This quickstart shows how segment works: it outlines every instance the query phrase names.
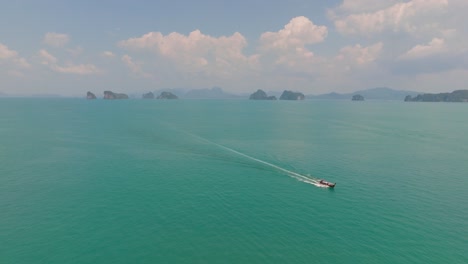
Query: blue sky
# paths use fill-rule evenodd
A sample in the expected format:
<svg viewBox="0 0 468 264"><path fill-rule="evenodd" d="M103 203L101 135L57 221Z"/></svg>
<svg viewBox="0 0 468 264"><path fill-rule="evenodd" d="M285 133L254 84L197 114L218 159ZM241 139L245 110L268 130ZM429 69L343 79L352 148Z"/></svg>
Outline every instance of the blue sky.
<svg viewBox="0 0 468 264"><path fill-rule="evenodd" d="M468 0L400 0L282 1L87 1L25 1L17 0L0 2L0 92L17 95L38 94L45 93L78 96L89 90L99 94L108 89L122 92L133 93L172 88L209 88L217 85L232 93L249 93L261 88L267 91L298 90L310 95L330 92L347 92L368 88L385 86L397 89L427 92L440 92L468 88L468 33L464 25L468 24Z"/></svg>

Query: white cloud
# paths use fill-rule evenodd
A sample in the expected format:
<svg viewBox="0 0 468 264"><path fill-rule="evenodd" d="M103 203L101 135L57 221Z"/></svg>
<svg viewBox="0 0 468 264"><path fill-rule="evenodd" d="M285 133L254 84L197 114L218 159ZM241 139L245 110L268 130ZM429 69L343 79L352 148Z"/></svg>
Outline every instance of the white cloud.
<svg viewBox="0 0 468 264"><path fill-rule="evenodd" d="M53 65L52 64L51 69L57 72L64 73L68 73L82 75L97 74L101 72L95 65L91 64L81 64L77 65L69 64L65 66Z"/></svg>
<svg viewBox="0 0 468 264"><path fill-rule="evenodd" d="M384 44L379 42L368 46L363 46L359 44L347 46L340 49L336 55L325 58L310 71L317 74L317 75L314 81L318 86L322 86L330 88L347 89L370 87L379 81L375 81L381 73L379 67L378 60L382 53Z"/></svg>
<svg viewBox="0 0 468 264"><path fill-rule="evenodd" d="M384 0L380 1L360 0L344 0L340 5L329 12L330 17L335 24L337 31L342 33L342 40L346 41L349 35L361 35L368 36L367 40L373 40L383 43L387 48L381 51L379 55L382 59L372 64L373 70L380 70L386 80L394 80L403 75L413 77L423 74L434 74L459 69L466 69L468 62L468 42L467 31L463 23L468 9L468 0ZM367 79L371 80L372 76L368 75ZM389 72L386 76L384 72Z"/></svg>
<svg viewBox="0 0 468 264"><path fill-rule="evenodd" d="M43 41L44 43L53 47L62 47L66 45L69 42L70 38L67 34L63 34L51 32L49 32L45 34Z"/></svg>
<svg viewBox="0 0 468 264"><path fill-rule="evenodd" d="M102 57L113 58L115 57L115 54L113 52L109 51L105 51L101 53L101 55Z"/></svg>
<svg viewBox="0 0 468 264"><path fill-rule="evenodd" d="M135 75L144 76L143 66L152 73L158 73L158 80L167 81L168 75L161 72L167 69L173 74L171 67L175 67L176 77L175 82L179 83L188 80L193 83L217 82L221 84L235 80L238 85L250 86L262 83L274 89L287 86L300 88L301 85L309 86L317 80L321 80L320 85L326 85L326 81L336 82L337 76L352 76L351 70L360 72L360 78L381 55L384 44L380 42L366 46L357 45L343 47L337 54L326 57L314 54L309 45L322 42L326 39L328 31L325 26L316 25L306 17L297 17L292 19L281 29L275 32L265 32L260 36L256 54L249 56L245 55L242 50L247 44L246 40L241 34L236 33L231 36L217 38L205 35L198 30L186 35L175 32L165 36L159 32L151 32L140 37L121 41L117 45L130 51L139 53L150 52L153 56L140 57L141 61L135 61L132 54L125 55L120 58Z"/></svg>
<svg viewBox="0 0 468 264"><path fill-rule="evenodd" d="M247 41L241 34L237 32L230 36L213 37L202 33L197 29L188 35L185 35L175 32L165 35L159 32L150 32L138 38L133 38L119 42L118 45L123 48L133 51L152 51L159 59L168 61L176 70L184 72L196 72L203 71L209 73L217 72L219 74L225 73L229 74L250 63L255 61L255 57L249 58L242 53L242 49L247 45Z"/></svg>
<svg viewBox="0 0 468 264"><path fill-rule="evenodd" d="M398 55L416 57L445 50L466 48L460 36L465 32L437 18L433 19L430 15L445 16L447 11L447 0L411 0L403 2L399 0L372 1L368 0L345 1L334 10L334 21L344 23L340 29L342 33L371 34L375 37L350 44L349 41L357 40L354 36L350 39L347 34L333 36L333 43L317 44L327 41L328 29L325 25L316 25L309 18L301 16L293 18L285 25L275 31L262 33L258 40L258 46L251 49L256 53L250 56L243 52L248 43L242 34L236 33L226 36L216 37L204 34L198 30L185 34L175 32L165 35L160 32L150 32L139 37L119 41L118 46L127 50L128 55L121 56L121 60L134 75L141 77L157 77L158 85L178 86L211 85L215 84L240 90L259 85L266 86L270 89L283 89L287 87L306 90L310 87L324 87L319 89L350 89L384 85L392 85L400 73L393 69L398 68L415 76L415 64L407 60L398 60ZM451 63L452 56L446 60L442 66L425 70L420 72L434 72L459 67L464 64L459 61ZM429 38L429 28L437 29ZM392 32L399 32L405 34L393 34ZM433 39L430 43L420 44Z"/></svg>
<svg viewBox="0 0 468 264"><path fill-rule="evenodd" d="M56 72L63 73L67 73L83 75L93 74L97 74L103 72L92 64L80 64L76 65L71 63L66 64L68 65L62 66L58 65L58 59L54 56L44 49L41 49L38 54L42 64L48 66L52 70Z"/></svg>
<svg viewBox="0 0 468 264"><path fill-rule="evenodd" d="M31 66L25 58L17 57L19 58L14 58L13 61L17 67L26 69L31 67Z"/></svg>
<svg viewBox="0 0 468 264"><path fill-rule="evenodd" d="M393 5L401 2L401 0L378 0L380 1L372 0L344 0L333 12L350 12L354 13L359 12L359 13L366 12L371 12L387 8Z"/></svg>
<svg viewBox="0 0 468 264"><path fill-rule="evenodd" d="M450 92L454 90L462 89L466 89L466 83L468 83L468 69L452 69L447 71L424 73L416 75L404 76L400 76L399 75L400 79L393 78L398 80L397 86L404 87L408 89L419 91L423 89L424 92L431 92L435 93L446 92Z"/></svg>
<svg viewBox="0 0 468 264"><path fill-rule="evenodd" d="M83 49L82 47L78 46L74 48L70 48L66 50L73 56L76 57L82 54L84 50Z"/></svg>
<svg viewBox="0 0 468 264"><path fill-rule="evenodd" d="M128 55L123 55L121 59L132 71L136 73L140 71L141 69L140 65L137 64L133 62L133 59Z"/></svg>
<svg viewBox="0 0 468 264"><path fill-rule="evenodd" d="M147 73L142 70L142 63L140 62L134 62L132 57L126 54L127 55L123 55L121 59L125 64L134 74L149 78L152 77L151 75Z"/></svg>
<svg viewBox="0 0 468 264"><path fill-rule="evenodd" d="M237 32L229 36L213 37L196 30L187 35L175 32L165 35L159 32L150 32L140 37L119 41L119 46L133 52L150 52L154 54L151 60L145 59L145 67L149 68L158 73L171 69L181 77L191 79L196 78L217 80L256 79L264 71L272 71L275 66L270 65L269 60L273 59L276 65L282 65L289 68L302 69L304 65L318 62L312 61L314 53L305 46L321 42L326 38L328 32L325 26L316 25L306 17L301 16L291 19L283 28L276 32L265 32L260 37L260 45L257 49L258 54L248 55L244 54L243 50L247 45L247 41L243 35ZM134 73L142 72L142 63L135 63L131 56L127 55L121 58ZM262 68L262 59L264 64Z"/></svg>
<svg viewBox="0 0 468 264"><path fill-rule="evenodd" d="M356 65L365 65L372 62L376 60L381 52L384 44L380 42L373 45L367 47L363 47L359 44L352 46L347 46L341 49L338 56L335 58L338 64L346 62Z"/></svg>
<svg viewBox="0 0 468 264"><path fill-rule="evenodd" d="M266 68L278 66L285 67L292 71L306 72L321 62L321 58L316 57L313 52L306 47L306 45L314 44L324 41L327 35L328 31L325 26L318 26L304 16L300 16L292 19L280 30L276 32L265 32L260 37L260 46L257 48L260 54L260 58Z"/></svg>
<svg viewBox="0 0 468 264"><path fill-rule="evenodd" d="M289 23L284 26L284 28L276 32L266 32L261 35L260 40L261 45L260 49L265 50L274 50L303 49L306 44L312 44L324 41L327 35L327 28L324 26L318 26L304 16L292 18Z"/></svg>
<svg viewBox="0 0 468 264"><path fill-rule="evenodd" d="M0 43L0 59L10 59L19 55L18 54L16 51L12 50L10 50L7 46Z"/></svg>
<svg viewBox="0 0 468 264"><path fill-rule="evenodd" d="M367 35L372 33L381 32L388 30L396 32L402 31L405 32L412 32L433 30L439 27L436 17L446 12L449 3L448 0L413 0L406 2L399 2L389 7L372 12L363 12L358 7L345 9L352 13L340 15L334 14L332 18L338 31L344 34L360 34ZM347 0L343 5L348 2Z"/></svg>
<svg viewBox="0 0 468 264"><path fill-rule="evenodd" d="M398 58L403 59L414 59L421 58L445 52L447 50L446 48L444 39L440 38L434 38L426 45L416 45Z"/></svg>
<svg viewBox="0 0 468 264"><path fill-rule="evenodd" d="M0 44L0 62L4 61L12 65L13 67L25 69L30 68L31 66L27 61L25 58L20 57L17 51L7 48L9 47L1 43Z"/></svg>
<svg viewBox="0 0 468 264"><path fill-rule="evenodd" d="M42 61L41 63L44 65L56 64L57 62L57 58L55 57L47 51L45 49L41 49L38 54Z"/></svg>

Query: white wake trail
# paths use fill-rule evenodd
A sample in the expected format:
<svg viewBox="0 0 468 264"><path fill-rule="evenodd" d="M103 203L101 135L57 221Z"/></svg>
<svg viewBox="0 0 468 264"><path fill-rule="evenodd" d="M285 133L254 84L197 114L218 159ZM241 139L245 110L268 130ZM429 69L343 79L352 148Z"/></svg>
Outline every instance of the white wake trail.
<svg viewBox="0 0 468 264"><path fill-rule="evenodd" d="M324 186L320 184L318 179L313 178L294 172L273 164L253 157L235 150L230 148L214 142L193 134L187 132L183 132L193 137L195 137L201 140L217 146L228 151L244 157L249 159L260 163L271 167L283 172L290 176L300 181L310 184L312 184L318 187L324 187Z"/></svg>

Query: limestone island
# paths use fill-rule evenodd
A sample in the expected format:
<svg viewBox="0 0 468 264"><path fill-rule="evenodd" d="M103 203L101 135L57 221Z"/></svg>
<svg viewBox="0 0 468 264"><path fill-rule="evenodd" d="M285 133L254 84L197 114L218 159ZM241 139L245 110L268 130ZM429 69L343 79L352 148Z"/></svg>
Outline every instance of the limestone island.
<svg viewBox="0 0 468 264"><path fill-rule="evenodd" d="M431 93L424 94L420 94L414 97L407 95L404 100L406 102L468 102L468 90L456 90L451 93L445 93L429 94Z"/></svg>
<svg viewBox="0 0 468 264"><path fill-rule="evenodd" d="M352 101L364 101L364 97L362 95L358 94L352 96Z"/></svg>
<svg viewBox="0 0 468 264"><path fill-rule="evenodd" d="M250 95L249 99L252 100L276 100L278 99L274 96L268 96L263 90L259 89L257 91Z"/></svg>
<svg viewBox="0 0 468 264"><path fill-rule="evenodd" d="M301 92L297 92L289 91L285 90L280 97L279 100L304 100L305 98L304 94L300 93Z"/></svg>
<svg viewBox="0 0 468 264"><path fill-rule="evenodd" d="M111 100L122 99L127 99L129 98L128 95L121 93L115 93L111 91L104 91L104 97L103 99Z"/></svg>
<svg viewBox="0 0 468 264"><path fill-rule="evenodd" d="M96 99L95 93L94 95L92 92L88 91L86 97L86 99L91 100Z"/></svg>
<svg viewBox="0 0 468 264"><path fill-rule="evenodd" d="M154 94L151 92L149 92L142 95L143 100L144 99L154 99Z"/></svg>
<svg viewBox="0 0 468 264"><path fill-rule="evenodd" d="M171 92L167 92L163 91L157 98L158 99L178 99L178 97L172 93Z"/></svg>

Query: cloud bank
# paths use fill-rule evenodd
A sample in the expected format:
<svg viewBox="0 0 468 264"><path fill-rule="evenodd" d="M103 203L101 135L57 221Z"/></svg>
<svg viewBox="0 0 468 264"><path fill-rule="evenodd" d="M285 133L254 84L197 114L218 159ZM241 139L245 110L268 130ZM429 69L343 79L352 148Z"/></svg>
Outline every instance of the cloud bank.
<svg viewBox="0 0 468 264"><path fill-rule="evenodd" d="M69 42L70 38L67 34L63 34L51 32L47 32L49 33L46 33L43 39L43 43L53 47L62 47L66 45Z"/></svg>
<svg viewBox="0 0 468 264"><path fill-rule="evenodd" d="M306 16L295 16L275 28L261 31L255 36L248 38L240 31L219 35L209 34L202 29L191 29L186 33L157 30L113 40L112 44L94 49L73 45L69 33L45 32L41 44L47 45L36 49L31 57L20 56L18 51L0 42L0 67L12 77L22 76L26 70L32 72L42 68L65 76L75 75L84 80L98 74L102 81L120 79L135 83L135 87L170 88L176 87L195 88L219 86L232 92L248 92L258 88L269 90L295 89L310 93L337 91L345 92L377 86L389 86L401 89L411 89L440 90L434 80L438 78L458 85L468 78L464 74L468 68L468 32L463 23L468 6L465 0L384 0L380 1L366 0L346 0L327 10L327 21L314 20ZM464 88L447 85L443 87ZM424 82L428 87L420 87Z"/></svg>
<svg viewBox="0 0 468 264"><path fill-rule="evenodd" d="M64 65L58 65L58 59L54 56L44 49L42 49L38 52L38 56L41 60L41 63L46 66L50 69L56 72L61 73L74 74L83 75L96 74L101 73L101 70L96 66L92 64L80 64L76 65L72 63L68 63Z"/></svg>
<svg viewBox="0 0 468 264"><path fill-rule="evenodd" d="M19 55L17 51L11 49L7 46L1 43L0 44L0 66L4 65L7 69L7 74L10 76L16 77L20 77L24 76L24 70L30 69L31 68L31 64L24 58L20 56Z"/></svg>

